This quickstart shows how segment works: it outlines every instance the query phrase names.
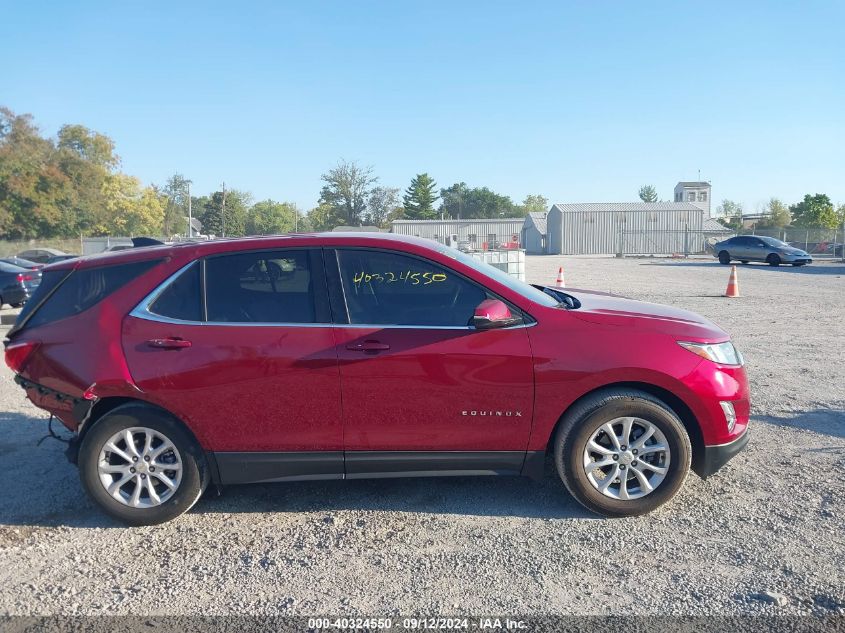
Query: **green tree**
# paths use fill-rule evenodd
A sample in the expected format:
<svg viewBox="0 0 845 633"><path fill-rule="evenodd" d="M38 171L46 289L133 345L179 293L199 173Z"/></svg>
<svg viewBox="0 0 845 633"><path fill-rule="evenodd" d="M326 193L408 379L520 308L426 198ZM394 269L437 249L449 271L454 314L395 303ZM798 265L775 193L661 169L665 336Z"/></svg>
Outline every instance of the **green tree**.
<svg viewBox="0 0 845 633"><path fill-rule="evenodd" d="M255 204L250 208L246 224L246 233L250 235L273 235L293 232L297 224L297 217L298 211L295 204L287 202L277 202L269 199Z"/></svg>
<svg viewBox="0 0 845 633"><path fill-rule="evenodd" d="M342 210L327 204L319 204L318 206L310 210L307 215L307 221L313 231L329 231L336 227L345 224L345 217L341 216Z"/></svg>
<svg viewBox="0 0 845 633"><path fill-rule="evenodd" d="M0 107L0 236L9 239L49 237L59 234L62 229L63 212L74 194L73 185L57 164L55 144L40 135L30 115L17 115L7 108Z"/></svg>
<svg viewBox="0 0 845 633"><path fill-rule="evenodd" d="M371 167L362 167L353 162L340 161L338 165L321 176L321 180L325 183L321 190L318 208L327 207L332 210L328 216L339 225L359 226L366 211L368 200L374 185L378 182L378 178L373 175Z"/></svg>
<svg viewBox="0 0 845 633"><path fill-rule="evenodd" d="M790 225L792 219L791 214L787 206L780 200L776 198L771 198L765 208L766 218L758 223L759 228L781 228Z"/></svg>
<svg viewBox="0 0 845 633"><path fill-rule="evenodd" d="M440 210L444 215L454 218L489 218L518 217L522 215L522 209L513 203L509 197L498 194L485 187L470 189L466 183L457 183L446 189L441 189L441 203Z"/></svg>
<svg viewBox="0 0 845 633"><path fill-rule="evenodd" d="M194 216L199 218L203 226L202 230L204 234L219 236L223 236L225 230L225 236L244 236L246 229L246 222L251 199L250 193L232 189L225 192L225 224L223 220L223 191L216 191L204 201L198 201L202 204L202 208L198 214L198 209L194 206Z"/></svg>
<svg viewBox="0 0 845 633"><path fill-rule="evenodd" d="M813 196L806 194L801 202L792 205L789 209L792 214L793 221L793 225L797 227L808 228L836 228L839 224L836 212L833 204L828 196L824 194L817 194Z"/></svg>
<svg viewBox="0 0 845 633"><path fill-rule="evenodd" d="M638 195L642 202L649 203L654 203L658 201L658 195L655 188L651 185L643 185L639 190Z"/></svg>
<svg viewBox="0 0 845 633"><path fill-rule="evenodd" d="M742 226L743 205L728 199L723 199L721 204L716 208L718 221L727 227L738 231Z"/></svg>
<svg viewBox="0 0 845 633"><path fill-rule="evenodd" d="M184 176L176 171L166 182L163 188L163 193L166 198L163 223L163 235L168 237L177 234L186 234L187 230L188 204L189 187L190 181Z"/></svg>
<svg viewBox="0 0 845 633"><path fill-rule="evenodd" d="M549 209L549 204L548 199L541 195L528 195L523 201L521 205L521 212L525 215L530 213L545 212Z"/></svg>
<svg viewBox="0 0 845 633"><path fill-rule="evenodd" d="M81 125L64 125L59 129L57 146L59 150L69 150L85 160L109 171L119 166L121 159L114 153L115 147L114 142L107 136L89 129Z"/></svg>
<svg viewBox="0 0 845 633"><path fill-rule="evenodd" d="M397 214L402 212L403 208L399 203L398 194L400 189L388 187L378 186L372 189L368 201L367 210L364 216L364 222L367 224L386 228L390 221L395 218Z"/></svg>
<svg viewBox="0 0 845 633"><path fill-rule="evenodd" d="M408 219L436 219L438 214L433 205L439 197L436 192L436 184L432 177L426 173L422 173L415 176L412 180L403 197L403 201L404 217Z"/></svg>

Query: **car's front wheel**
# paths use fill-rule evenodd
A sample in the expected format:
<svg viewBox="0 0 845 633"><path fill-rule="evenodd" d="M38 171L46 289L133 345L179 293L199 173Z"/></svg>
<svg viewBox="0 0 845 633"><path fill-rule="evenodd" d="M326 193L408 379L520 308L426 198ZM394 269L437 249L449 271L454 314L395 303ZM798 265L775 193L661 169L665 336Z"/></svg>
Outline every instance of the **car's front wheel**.
<svg viewBox="0 0 845 633"><path fill-rule="evenodd" d="M781 258L777 254L773 253L767 257L766 262L771 266L775 267L780 266L781 262Z"/></svg>
<svg viewBox="0 0 845 633"><path fill-rule="evenodd" d="M570 493L585 507L599 514L614 517L642 515L671 500L682 486L689 471L692 451L689 437L681 421L668 405L647 393L631 389L612 389L597 393L584 399L566 413L555 436L553 450L558 473Z"/></svg>
<svg viewBox="0 0 845 633"><path fill-rule="evenodd" d="M208 471L202 451L196 442L178 421L159 409L137 404L127 404L116 408L98 420L83 438L80 448L78 461L82 483L87 493L106 513L123 522L134 526L159 524L172 519L187 511L196 503L208 483Z"/></svg>
<svg viewBox="0 0 845 633"><path fill-rule="evenodd" d="M720 263L725 265L730 263L731 259L730 255L726 250L725 252L724 250L719 253L718 258Z"/></svg>

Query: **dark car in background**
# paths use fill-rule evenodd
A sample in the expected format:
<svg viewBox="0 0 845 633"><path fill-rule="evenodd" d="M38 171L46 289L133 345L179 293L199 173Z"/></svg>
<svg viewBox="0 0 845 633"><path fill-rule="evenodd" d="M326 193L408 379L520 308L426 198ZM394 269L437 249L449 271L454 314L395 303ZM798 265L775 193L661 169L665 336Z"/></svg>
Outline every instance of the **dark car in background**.
<svg viewBox="0 0 845 633"><path fill-rule="evenodd" d="M22 251L16 255L17 257L41 264L46 264L51 257L62 256L75 257L75 255L71 255L58 249L48 248L36 248Z"/></svg>
<svg viewBox="0 0 845 633"><path fill-rule="evenodd" d="M59 255L55 255L50 257L46 260L45 265L48 265L67 260L74 259L78 257L78 255L68 254L61 254Z"/></svg>
<svg viewBox="0 0 845 633"><path fill-rule="evenodd" d="M4 262L0 262L0 306L7 303L13 307L20 307L28 300L40 283L41 277L41 271L30 270Z"/></svg>
<svg viewBox="0 0 845 633"><path fill-rule="evenodd" d="M730 238L714 245L714 254L721 264L728 264L732 261L737 260L745 264L754 261L767 263L771 266L778 266L782 264L791 264L796 267L812 263L812 257L804 251L772 237L762 236L745 235Z"/></svg>
<svg viewBox="0 0 845 633"><path fill-rule="evenodd" d="M41 264L16 256L11 256L4 258L0 258L0 262L4 262L16 266L29 270L37 270L44 266Z"/></svg>

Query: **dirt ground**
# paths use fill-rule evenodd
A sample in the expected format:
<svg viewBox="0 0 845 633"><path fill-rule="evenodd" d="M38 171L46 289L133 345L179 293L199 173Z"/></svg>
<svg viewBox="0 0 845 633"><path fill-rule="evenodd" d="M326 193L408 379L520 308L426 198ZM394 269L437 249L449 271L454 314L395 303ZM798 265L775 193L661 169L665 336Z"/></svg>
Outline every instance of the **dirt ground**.
<svg viewBox="0 0 845 633"><path fill-rule="evenodd" d="M222 497L203 499L194 510L174 522L158 527L125 529L102 515L83 495L75 468L65 460L60 443L50 440L35 446L45 432L45 415L27 402L4 366L0 380L0 614L319 614L369 615L474 613L661 614L845 614L845 264L821 263L799 269L759 265L739 266L740 299L723 299L729 269L709 259L690 260L550 257L528 257L528 281L553 284L559 265L564 265L568 286L603 290L698 311L728 330L746 357L753 395L752 435L748 449L707 482L691 476L676 500L648 517L606 521L583 511L551 473L543 483L503 478L312 482L229 488Z"/></svg>

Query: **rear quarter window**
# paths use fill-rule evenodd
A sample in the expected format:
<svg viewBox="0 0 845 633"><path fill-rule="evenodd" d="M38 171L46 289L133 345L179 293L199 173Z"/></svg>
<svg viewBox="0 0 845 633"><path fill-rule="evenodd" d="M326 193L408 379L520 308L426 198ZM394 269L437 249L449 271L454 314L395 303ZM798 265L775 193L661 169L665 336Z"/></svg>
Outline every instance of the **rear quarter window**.
<svg viewBox="0 0 845 633"><path fill-rule="evenodd" d="M15 330L39 326L76 315L90 308L115 291L136 278L160 262L160 259L126 264L90 268L72 271L65 270L44 272L40 285L19 316Z"/></svg>

